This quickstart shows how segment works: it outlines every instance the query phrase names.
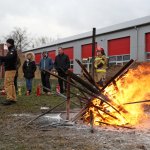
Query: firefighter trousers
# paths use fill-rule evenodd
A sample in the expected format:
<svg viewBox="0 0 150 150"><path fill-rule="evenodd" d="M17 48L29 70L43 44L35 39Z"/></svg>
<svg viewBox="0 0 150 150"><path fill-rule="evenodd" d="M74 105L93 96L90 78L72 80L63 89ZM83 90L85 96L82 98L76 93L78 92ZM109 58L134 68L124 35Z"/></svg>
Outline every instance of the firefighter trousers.
<svg viewBox="0 0 150 150"><path fill-rule="evenodd" d="M6 91L7 99L7 100L16 101L16 93L14 83L14 79L16 72L15 70L10 70L12 71L5 71L4 86Z"/></svg>

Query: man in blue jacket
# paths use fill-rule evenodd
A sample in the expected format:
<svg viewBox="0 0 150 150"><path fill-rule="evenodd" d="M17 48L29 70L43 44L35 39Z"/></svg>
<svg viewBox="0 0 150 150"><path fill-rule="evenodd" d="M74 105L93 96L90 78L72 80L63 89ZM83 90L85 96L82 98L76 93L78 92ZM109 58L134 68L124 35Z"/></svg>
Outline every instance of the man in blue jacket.
<svg viewBox="0 0 150 150"><path fill-rule="evenodd" d="M40 70L47 70L51 71L53 67L53 63L52 59L48 57L48 53L46 52L44 52L42 53L43 57L40 62L39 66ZM51 89L50 80L49 82L50 74L49 73L42 71L41 72L41 77L43 88L43 92L48 94L49 95L50 95L50 91L49 90Z"/></svg>

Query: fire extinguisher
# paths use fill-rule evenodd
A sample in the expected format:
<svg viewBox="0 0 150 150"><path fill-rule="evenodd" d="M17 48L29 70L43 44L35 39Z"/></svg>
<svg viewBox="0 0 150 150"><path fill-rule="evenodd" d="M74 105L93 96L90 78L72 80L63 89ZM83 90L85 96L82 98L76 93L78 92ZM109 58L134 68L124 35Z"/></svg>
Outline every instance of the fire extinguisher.
<svg viewBox="0 0 150 150"><path fill-rule="evenodd" d="M41 95L41 86L40 84L37 86L36 95L39 96Z"/></svg>
<svg viewBox="0 0 150 150"><path fill-rule="evenodd" d="M58 83L56 86L56 92L59 93L60 93L60 87Z"/></svg>

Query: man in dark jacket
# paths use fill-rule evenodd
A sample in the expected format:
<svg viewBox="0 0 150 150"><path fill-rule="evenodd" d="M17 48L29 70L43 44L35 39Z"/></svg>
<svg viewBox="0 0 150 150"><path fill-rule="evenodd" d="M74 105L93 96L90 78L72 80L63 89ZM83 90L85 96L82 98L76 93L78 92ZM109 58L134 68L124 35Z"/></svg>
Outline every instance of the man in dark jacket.
<svg viewBox="0 0 150 150"><path fill-rule="evenodd" d="M67 79L67 77L65 73L70 67L70 62L69 57L65 54L64 53L63 49L64 48L60 47L58 49L58 55L56 56L54 65L56 70L57 70L59 76L65 78L63 79ZM65 91L67 87L66 83L64 88L64 84L62 79L58 79L59 84L60 88L60 93L64 93L64 89Z"/></svg>
<svg viewBox="0 0 150 150"><path fill-rule="evenodd" d="M7 97L5 101L1 104L7 105L10 105L16 103L16 94L14 84L14 79L16 72L16 68L17 56L17 52L14 45L14 41L13 39L9 39L5 42L7 43L8 51L7 55L5 56L0 56L0 61L4 63L5 71L4 85L6 92Z"/></svg>
<svg viewBox="0 0 150 150"><path fill-rule="evenodd" d="M40 62L39 67L40 70L47 70L51 71L53 67L53 63L51 58L48 57L48 53L47 52L43 52L43 57ZM48 94L49 95L50 95L50 91L49 90L51 89L50 80L49 82L50 76L50 74L44 71L41 71L41 77L43 88L43 92Z"/></svg>

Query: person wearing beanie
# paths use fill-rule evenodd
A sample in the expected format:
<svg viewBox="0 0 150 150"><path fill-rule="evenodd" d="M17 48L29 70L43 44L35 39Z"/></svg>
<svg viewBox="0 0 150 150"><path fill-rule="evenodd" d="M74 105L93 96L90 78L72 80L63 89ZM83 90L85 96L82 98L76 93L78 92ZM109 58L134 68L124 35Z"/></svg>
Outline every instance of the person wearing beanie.
<svg viewBox="0 0 150 150"><path fill-rule="evenodd" d="M14 40L13 39L9 39L5 42L11 45L12 46L14 46Z"/></svg>
<svg viewBox="0 0 150 150"><path fill-rule="evenodd" d="M14 84L14 79L16 72L17 55L17 52L15 48L14 41L13 39L8 39L6 42L8 48L8 52L7 52L6 56L0 56L0 61L4 63L5 73L4 81L4 85L6 92L7 98L1 103L4 105L8 105L15 104L16 102L16 94Z"/></svg>

